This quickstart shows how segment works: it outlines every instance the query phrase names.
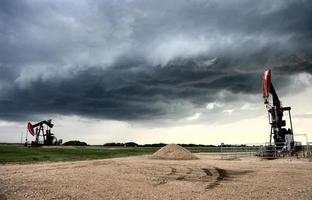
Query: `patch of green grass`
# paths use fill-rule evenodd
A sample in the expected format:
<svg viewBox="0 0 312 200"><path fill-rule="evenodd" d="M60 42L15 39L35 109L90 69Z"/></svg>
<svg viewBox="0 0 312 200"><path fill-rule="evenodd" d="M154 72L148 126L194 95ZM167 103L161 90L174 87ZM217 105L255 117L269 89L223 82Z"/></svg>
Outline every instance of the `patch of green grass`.
<svg viewBox="0 0 312 200"><path fill-rule="evenodd" d="M153 153L160 148L149 148L131 147L123 148L125 147L118 148L96 147L84 147L62 148L53 148L31 147L27 147L15 145L0 145L0 163L19 162L23 163L24 162L52 161L67 161L82 160L101 159L110 158L131 156L135 156Z"/></svg>
<svg viewBox="0 0 312 200"><path fill-rule="evenodd" d="M159 149L159 147L115 147L87 146L74 147L70 148L66 147L51 148L35 147L25 147L21 145L0 145L0 163L23 163L45 161L66 161L85 160L102 159L122 157L144 155L153 153ZM189 150L194 153L205 152L219 152L221 148L215 147L188 147Z"/></svg>

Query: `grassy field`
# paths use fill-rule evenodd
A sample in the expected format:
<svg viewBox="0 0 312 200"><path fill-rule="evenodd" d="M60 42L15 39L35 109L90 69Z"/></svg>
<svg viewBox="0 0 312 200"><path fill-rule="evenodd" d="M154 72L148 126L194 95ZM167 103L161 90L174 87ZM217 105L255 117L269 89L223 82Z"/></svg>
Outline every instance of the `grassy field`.
<svg viewBox="0 0 312 200"><path fill-rule="evenodd" d="M83 160L100 159L120 157L133 156L148 154L155 152L159 148L133 148L129 147L125 148L116 148L94 147L87 147L53 148L48 148L36 147L34 148L15 145L0 145L0 163L17 162L23 162L46 161L62 161Z"/></svg>
<svg viewBox="0 0 312 200"><path fill-rule="evenodd" d="M101 159L121 157L134 156L149 154L153 153L159 149L159 147L113 147L115 148L90 146L84 147L58 147L60 148L25 147L21 145L0 145L0 163L8 163L17 162L22 163L44 161L65 161L84 160ZM188 149L195 153L202 152L218 152L220 148L214 147L190 147Z"/></svg>

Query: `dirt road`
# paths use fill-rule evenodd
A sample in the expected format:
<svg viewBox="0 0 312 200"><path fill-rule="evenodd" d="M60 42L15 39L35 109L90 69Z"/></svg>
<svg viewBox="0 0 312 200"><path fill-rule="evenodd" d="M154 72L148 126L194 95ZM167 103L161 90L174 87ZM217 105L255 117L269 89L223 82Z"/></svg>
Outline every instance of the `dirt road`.
<svg viewBox="0 0 312 200"><path fill-rule="evenodd" d="M145 156L114 159L87 161L33 164L21 165L14 164L0 165L0 199L158 199L258 199L312 199L312 162L301 160L260 160L256 158L239 160L225 161L213 156L205 154L198 154L199 160L182 161L162 160L151 160Z"/></svg>

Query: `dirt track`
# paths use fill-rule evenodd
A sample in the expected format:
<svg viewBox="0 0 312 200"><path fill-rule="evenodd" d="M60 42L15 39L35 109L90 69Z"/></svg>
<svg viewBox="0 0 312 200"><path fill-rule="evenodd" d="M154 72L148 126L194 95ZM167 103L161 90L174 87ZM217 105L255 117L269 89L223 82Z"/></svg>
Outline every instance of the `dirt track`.
<svg viewBox="0 0 312 200"><path fill-rule="evenodd" d="M134 157L115 159L70 162L21 165L0 165L0 199L158 199L269 199L312 199L312 163L301 160L271 160L247 159L232 161L224 161L210 155L198 155L200 160L182 161L153 160L142 157Z"/></svg>

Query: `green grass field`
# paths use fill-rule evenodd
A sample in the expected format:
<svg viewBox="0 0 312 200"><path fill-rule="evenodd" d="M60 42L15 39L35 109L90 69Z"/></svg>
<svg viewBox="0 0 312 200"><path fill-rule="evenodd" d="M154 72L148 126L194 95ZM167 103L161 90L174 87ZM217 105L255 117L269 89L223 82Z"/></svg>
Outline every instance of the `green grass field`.
<svg viewBox="0 0 312 200"><path fill-rule="evenodd" d="M82 147L67 147L53 148L31 147L25 147L21 145L0 145L0 163L25 163L43 161L65 161L84 160L101 159L121 157L134 156L149 154L153 153L159 149L159 147L113 147L115 148L92 146ZM215 147L190 147L188 149L195 153L202 152L218 152L219 148Z"/></svg>
<svg viewBox="0 0 312 200"><path fill-rule="evenodd" d="M15 145L0 145L0 163L17 162L24 162L47 161L64 161L83 160L100 159L120 157L133 156L148 154L155 152L159 148L130 148L132 147L123 148L91 147L90 146L86 147L59 148L53 148L31 147L27 147Z"/></svg>

